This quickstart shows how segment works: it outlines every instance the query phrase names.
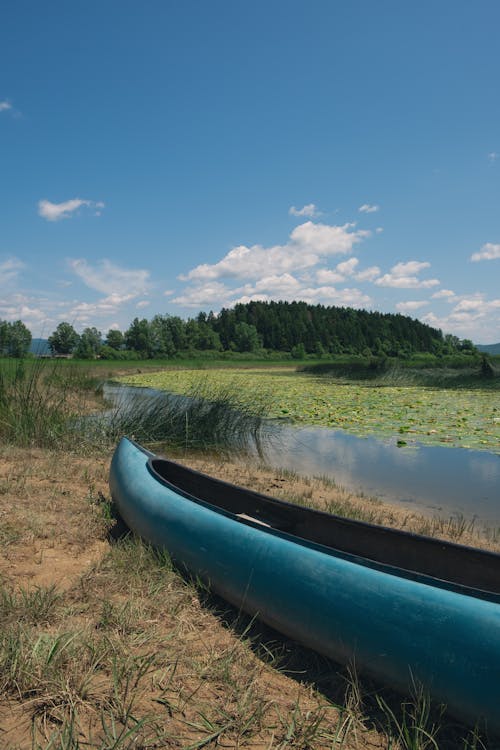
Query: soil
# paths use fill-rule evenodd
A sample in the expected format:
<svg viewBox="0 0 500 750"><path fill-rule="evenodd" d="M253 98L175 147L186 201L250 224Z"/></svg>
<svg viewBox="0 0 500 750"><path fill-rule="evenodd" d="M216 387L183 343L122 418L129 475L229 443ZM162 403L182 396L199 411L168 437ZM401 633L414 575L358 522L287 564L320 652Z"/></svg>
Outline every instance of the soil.
<svg viewBox="0 0 500 750"><path fill-rule="evenodd" d="M198 747L307 748L333 747L332 736L317 727L349 727L342 748L387 748L388 737L363 723L360 705L339 713L333 702L347 688L348 673L331 674L331 667L310 653L277 641L286 669L263 656L276 635L261 628L254 635L252 622L239 623L238 613L229 612L217 602L206 600L203 592L175 577L157 584L166 587L159 600L146 576L134 578L130 563L124 563L122 575L110 562L113 551L104 507L109 500L108 475L110 456L83 455L3 446L0 450L0 583L5 591L16 593L55 588L64 601L52 621L36 626L44 633L86 633L86 639L100 637L101 630L109 628L109 638L125 659L141 659L152 650L159 665L151 678L136 681L134 713L143 717L162 710L162 731L168 723L168 739L122 745L126 747L184 747L201 742ZM268 469L244 462L192 456L178 459L199 470L264 493L327 508L334 501L351 507L356 513L368 514L375 521L418 531L428 520L371 499L354 497L342 489L326 483ZM35 694L5 689L0 695L0 747L8 750L57 747L49 739L61 724L63 711L48 681L45 693L40 687ZM103 706L111 705L113 670L103 667L91 680L88 695L79 710L81 747L107 747L98 736ZM252 696L261 718L254 720L252 733L226 729L205 743L202 739L211 736L201 716L232 716L240 709L244 696ZM174 661L178 666L168 690L162 685ZM475 537L466 538L467 543L495 545ZM227 659L229 676L220 676Z"/></svg>

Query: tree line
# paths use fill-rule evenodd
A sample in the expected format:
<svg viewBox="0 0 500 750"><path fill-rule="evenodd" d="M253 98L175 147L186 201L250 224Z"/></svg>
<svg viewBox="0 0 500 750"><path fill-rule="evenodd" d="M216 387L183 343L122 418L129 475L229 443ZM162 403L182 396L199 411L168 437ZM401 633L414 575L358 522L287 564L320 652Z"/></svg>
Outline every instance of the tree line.
<svg viewBox="0 0 500 750"><path fill-rule="evenodd" d="M135 318L124 332L111 328L104 337L95 327L87 328L80 334L66 321L60 323L47 340L51 351L54 355L70 355L82 359L139 359L170 358L189 353L245 352L255 354L284 353L299 360L310 354L319 358L340 354L407 358L416 353L424 352L436 355L476 351L472 342L448 335L419 321L400 314L371 312L349 308L307 304L303 302L266 302L256 301L221 310L219 314L200 312L196 317L185 320L177 316L156 314L151 320ZM28 351L31 341L31 334L22 322L8 323L0 321L0 354L20 357Z"/></svg>

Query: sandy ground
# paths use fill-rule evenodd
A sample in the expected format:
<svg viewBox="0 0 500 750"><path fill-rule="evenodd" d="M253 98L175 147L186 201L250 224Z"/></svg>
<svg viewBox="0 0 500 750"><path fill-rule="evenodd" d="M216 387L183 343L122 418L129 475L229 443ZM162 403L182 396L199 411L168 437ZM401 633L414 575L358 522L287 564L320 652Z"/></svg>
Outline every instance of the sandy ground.
<svg viewBox="0 0 500 750"><path fill-rule="evenodd" d="M305 738L306 726L313 727L315 718L338 728L341 714L350 727L341 748L389 748L388 738L356 719L354 711L341 713L307 681L312 668L310 654L298 658L297 675L286 674L262 658L262 648L243 646L234 627L213 605L205 606L198 591L173 582L163 601L157 600L144 580L129 579L133 572L124 564L122 576L110 567L110 542L102 509L110 494L107 481L110 456L85 456L34 449L0 447L0 584L8 592L31 591L55 587L65 602L54 621L43 625L43 632L90 633L95 639L103 628L109 628L127 657L142 658L145 643L170 644L175 634L176 647L163 664L161 647L155 647L165 675L174 658L179 665L171 711L168 741L126 745L122 747L184 747L210 735L199 716L216 710L234 714L244 695L235 685L247 685L245 695L259 696L261 717L252 736L222 733L200 746L317 748L333 747L331 736L320 732ZM417 531L429 529L429 520L366 498L357 498L330 484L285 473L278 473L244 462L193 456L179 459L194 468L265 493L290 500L298 499L321 508L343 507L377 522ZM52 732L62 721L51 699L6 689L0 696L0 748L8 750L59 747L48 743ZM80 711L89 728L82 731L82 747L102 747L90 740L92 727L100 722L97 705L108 705L111 675L104 669L92 679L93 696ZM167 694L157 673L149 681L138 683L135 711L147 713L158 709L159 697ZM330 679L329 695L339 695L345 675ZM121 612L119 627L103 617L104 603L110 612ZM216 672L229 654L231 658L231 679ZM493 542L468 535L462 536L461 542L494 546ZM438 522L434 531L449 537L450 527ZM133 625L123 626L129 606ZM34 725L43 741L33 744ZM196 703L189 698L189 689L196 693ZM299 710L302 723L299 738Z"/></svg>

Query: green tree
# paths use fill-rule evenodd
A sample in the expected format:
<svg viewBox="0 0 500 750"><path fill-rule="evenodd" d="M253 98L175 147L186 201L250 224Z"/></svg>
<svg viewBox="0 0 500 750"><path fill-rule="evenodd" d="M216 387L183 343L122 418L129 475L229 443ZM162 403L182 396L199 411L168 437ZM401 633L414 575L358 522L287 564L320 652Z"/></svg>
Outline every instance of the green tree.
<svg viewBox="0 0 500 750"><path fill-rule="evenodd" d="M303 343L299 343L291 348L291 355L293 359L301 360L305 358L306 354L306 352L305 347Z"/></svg>
<svg viewBox="0 0 500 750"><path fill-rule="evenodd" d="M130 326L125 333L125 342L127 348L139 353L142 358L146 359L152 357L152 339L151 330L149 322L145 319L140 320L136 317L132 322Z"/></svg>
<svg viewBox="0 0 500 750"><path fill-rule="evenodd" d="M234 345L237 351L242 352L251 352L257 350L261 344L259 336L256 328L254 325L250 325L244 322L240 322L235 325L234 338Z"/></svg>
<svg viewBox="0 0 500 750"><path fill-rule="evenodd" d="M11 322L0 321L0 354L5 354L12 357L20 358L24 357L28 353L32 338L31 333L22 321Z"/></svg>
<svg viewBox="0 0 500 750"><path fill-rule="evenodd" d="M49 346L52 352L56 354L71 354L77 345L79 340L79 337L72 325L66 322L61 322L48 339Z"/></svg>
<svg viewBox="0 0 500 750"><path fill-rule="evenodd" d="M124 337L123 333L119 330L115 329L110 329L107 334L106 339L106 345L116 350L120 350L124 344Z"/></svg>
<svg viewBox="0 0 500 750"><path fill-rule="evenodd" d="M0 356L7 354L7 349L9 338L9 326L7 321L0 320Z"/></svg>
<svg viewBox="0 0 500 750"><path fill-rule="evenodd" d="M200 313L197 318L188 320L186 327L186 334L189 348L196 350L221 350L221 344L219 334L210 326L206 323L206 314Z"/></svg>
<svg viewBox="0 0 500 750"><path fill-rule="evenodd" d="M172 320L169 316L157 314L153 318L150 325L151 349L153 356L162 357L171 357L175 355L176 351L172 329Z"/></svg>
<svg viewBox="0 0 500 750"><path fill-rule="evenodd" d="M98 356L102 343L102 337L101 332L94 327L90 328L86 328L80 336L75 351L75 357L82 359L94 359Z"/></svg>

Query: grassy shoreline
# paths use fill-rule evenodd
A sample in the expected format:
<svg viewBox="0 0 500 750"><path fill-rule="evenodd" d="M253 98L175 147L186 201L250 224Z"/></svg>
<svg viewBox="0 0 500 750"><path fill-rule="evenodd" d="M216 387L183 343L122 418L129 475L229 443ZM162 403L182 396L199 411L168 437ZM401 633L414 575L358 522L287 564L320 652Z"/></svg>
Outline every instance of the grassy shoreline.
<svg viewBox="0 0 500 750"><path fill-rule="evenodd" d="M234 369L214 371L184 370L167 370L151 373L130 374L119 378L120 382L130 385L148 387L179 394L190 394L202 385L206 389L231 389L238 393L242 404L262 403L262 413L274 419L285 419L295 424L341 429L362 436L374 435L392 439L402 446L410 444L442 445L500 452L500 390L437 388L390 380L378 385L370 381L345 381L284 369L255 368L251 371Z"/></svg>
<svg viewBox="0 0 500 750"><path fill-rule="evenodd" d="M381 748L400 750L498 748L480 729L460 725L422 695L399 697L350 669L330 662L298 646L211 596L203 586L188 580L172 567L167 554L156 552L137 539L120 535L106 483L113 442L109 435L99 447L74 430L74 419L102 404L95 380L58 378L48 369L37 380L21 375L14 384L19 403L10 400L4 412L11 420L0 441L0 746L13 750L97 750L220 747L331 749ZM354 517L499 551L498 539L484 537L458 519L428 519L345 491L333 483L270 470L256 463L196 453L178 447L176 458L204 472L272 495ZM26 415L35 404L39 410L16 430L16 414ZM47 418L55 407L62 420L53 425Z"/></svg>
<svg viewBox="0 0 500 750"><path fill-rule="evenodd" d="M0 717L4 746L11 748L86 748L99 748L216 747L219 741L228 747L309 748L488 748L473 729L462 728L424 700L404 699L300 647L237 612L173 570L167 556L158 555L137 539L113 538L107 475L110 454L81 456L46 449L3 447L0 452L0 513L3 520L0 564L2 599L0 622ZM484 544L470 530L437 522L432 530L418 515L402 515L374 500L358 498L329 483L265 469L239 461L216 460L205 455L186 455L182 460L196 468L277 496L344 511L356 516L464 542ZM414 738L414 744L405 744L397 737L404 723ZM427 731L434 736L436 744L424 744Z"/></svg>

